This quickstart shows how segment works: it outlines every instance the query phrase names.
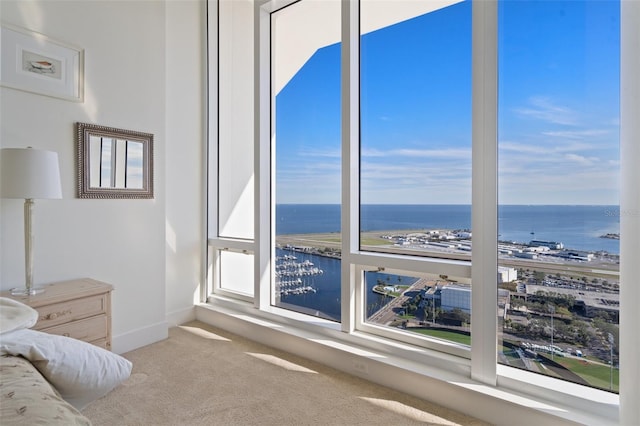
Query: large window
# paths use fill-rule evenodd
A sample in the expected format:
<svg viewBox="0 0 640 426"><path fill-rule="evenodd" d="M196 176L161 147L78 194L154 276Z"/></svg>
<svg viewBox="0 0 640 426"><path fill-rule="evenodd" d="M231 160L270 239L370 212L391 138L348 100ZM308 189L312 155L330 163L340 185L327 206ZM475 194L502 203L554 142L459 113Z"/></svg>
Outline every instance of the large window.
<svg viewBox="0 0 640 426"><path fill-rule="evenodd" d="M360 133L360 250L371 252L470 260L471 250L471 2L459 2L429 10L427 2L413 4L413 17L380 28L380 16L392 15L397 6L392 2L365 2L361 2L360 19ZM470 344L471 285L443 277L411 277L370 272L366 274L365 304L367 322Z"/></svg>
<svg viewBox="0 0 640 426"><path fill-rule="evenodd" d="M505 1L499 3L499 200L499 250L498 297L500 334L499 363L614 392L618 391L620 283L619 268L620 259L619 184L620 5L618 1L595 2L585 1Z"/></svg>
<svg viewBox="0 0 640 426"><path fill-rule="evenodd" d="M275 155L275 218L271 225L275 227L275 276L272 283L275 305L316 316L339 321L341 313L340 300L340 229L341 165L340 50L340 2L336 0L305 0L271 13L271 41L272 151Z"/></svg>
<svg viewBox="0 0 640 426"><path fill-rule="evenodd" d="M595 411L612 407L626 395L639 395L625 379L625 371L639 373L630 361L637 352L633 329L639 314L625 305L625 296L638 300L638 290L624 283L640 274L637 266L638 194L630 182L639 182L636 117L637 107L623 89L624 74L636 69L634 44L640 16L625 19L625 2L577 0L467 1L285 0L277 1L209 0L220 24L213 44L218 62L209 75L216 81L210 147L209 225L211 301L231 297L254 303L256 315L275 316L291 325L343 331L340 338L357 340L366 335L389 351L402 345L413 360L436 359L485 386L518 391Z"/></svg>

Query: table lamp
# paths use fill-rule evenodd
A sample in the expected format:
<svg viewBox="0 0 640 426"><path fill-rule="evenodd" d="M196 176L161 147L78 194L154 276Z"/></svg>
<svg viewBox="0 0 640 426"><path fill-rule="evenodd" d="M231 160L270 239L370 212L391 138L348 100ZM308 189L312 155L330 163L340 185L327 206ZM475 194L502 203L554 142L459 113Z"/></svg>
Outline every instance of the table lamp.
<svg viewBox="0 0 640 426"><path fill-rule="evenodd" d="M32 223L34 206L34 199L62 199L58 158L57 152L29 148L5 148L0 150L0 197L5 198L14 198L25 199L24 208L25 267L25 287L11 289L12 295L33 295L43 291L33 286L33 251L34 235Z"/></svg>

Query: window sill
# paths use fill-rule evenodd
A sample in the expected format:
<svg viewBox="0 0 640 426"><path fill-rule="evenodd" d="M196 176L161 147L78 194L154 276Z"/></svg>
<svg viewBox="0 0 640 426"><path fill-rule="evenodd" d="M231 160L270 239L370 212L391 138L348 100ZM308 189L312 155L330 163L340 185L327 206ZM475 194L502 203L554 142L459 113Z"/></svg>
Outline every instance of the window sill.
<svg viewBox="0 0 640 426"><path fill-rule="evenodd" d="M504 366L498 365L498 386L492 386L471 380L469 360L427 349L420 348L360 332L343 333L337 323L276 308L268 312L257 310L253 304L213 295L208 303L196 305L196 318L202 321L264 344L310 359L359 377L465 413L494 424L511 423L526 425L581 423L593 425L618 423L618 395L593 389Z"/></svg>

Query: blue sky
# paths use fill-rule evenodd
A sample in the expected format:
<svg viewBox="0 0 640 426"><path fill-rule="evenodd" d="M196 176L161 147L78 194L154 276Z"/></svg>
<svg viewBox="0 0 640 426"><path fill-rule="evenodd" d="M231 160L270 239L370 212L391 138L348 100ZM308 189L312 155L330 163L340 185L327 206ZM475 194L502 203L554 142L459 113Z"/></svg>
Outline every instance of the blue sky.
<svg viewBox="0 0 640 426"><path fill-rule="evenodd" d="M512 0L499 3L499 201L503 204L614 204L618 203L619 75L619 1L536 1ZM465 2L367 34L362 38L361 77L361 100L362 202L388 204L469 204L471 200L471 5ZM321 47L276 97L276 195L278 203L340 203L340 46Z"/></svg>

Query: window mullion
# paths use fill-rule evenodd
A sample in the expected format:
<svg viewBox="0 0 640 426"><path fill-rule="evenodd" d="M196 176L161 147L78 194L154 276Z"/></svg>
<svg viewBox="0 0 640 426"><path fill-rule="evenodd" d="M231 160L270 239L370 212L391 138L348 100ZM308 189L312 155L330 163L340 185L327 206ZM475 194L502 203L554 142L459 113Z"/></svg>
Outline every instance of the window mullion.
<svg viewBox="0 0 640 426"><path fill-rule="evenodd" d="M254 109L255 130L254 144L254 157L255 211L254 218L256 249L255 254L254 305L260 309L267 309L271 303L271 268L273 231L271 225L272 209L271 190L272 174L271 136L275 130L272 125L271 102L271 75L270 44L271 36L270 13L261 5L256 3L254 17L254 53L254 91L255 100Z"/></svg>
<svg viewBox="0 0 640 426"><path fill-rule="evenodd" d="M471 375L473 379L492 385L496 385L497 343L497 207L497 1L474 1L472 9L472 189L472 222L473 240L472 263L472 310Z"/></svg>
<svg viewBox="0 0 640 426"><path fill-rule="evenodd" d="M206 4L207 18L207 92L208 96L207 103L207 156L206 161L207 179L205 191L206 207L206 222L205 226L207 239L218 238L218 172L219 128L219 65L219 36L220 30L219 1L208 0ZM207 284L200 285L200 301L206 301L209 294L219 287L219 280L214 278L212 271L218 271L218 257L217 252L210 243L207 243L202 257L207 260L202 282Z"/></svg>
<svg viewBox="0 0 640 426"><path fill-rule="evenodd" d="M637 330L640 323L640 315L637 308L640 304L640 288L637 284L640 273L638 234L640 236L640 192L636 183L640 181L640 173L637 165L640 160L640 125L638 119L640 115L640 83L638 79L640 72L640 36L638 30L640 23L640 2L621 1L620 78L620 145L621 177L620 224L620 343L620 424L626 425L637 424L640 418L640 388L637 384L640 380L640 367L637 361L640 350L640 343Z"/></svg>
<svg viewBox="0 0 640 426"><path fill-rule="evenodd" d="M342 330L349 333L355 329L355 288L357 280L355 267L351 260L351 254L359 248L359 130L359 63L360 41L359 16L359 0L342 2L341 16L342 30L342 51L341 70L342 90L341 95L342 109L342 182L341 231L342 235L341 294L341 314Z"/></svg>

